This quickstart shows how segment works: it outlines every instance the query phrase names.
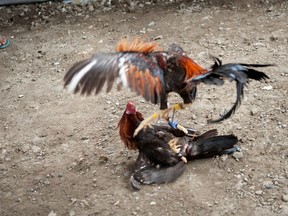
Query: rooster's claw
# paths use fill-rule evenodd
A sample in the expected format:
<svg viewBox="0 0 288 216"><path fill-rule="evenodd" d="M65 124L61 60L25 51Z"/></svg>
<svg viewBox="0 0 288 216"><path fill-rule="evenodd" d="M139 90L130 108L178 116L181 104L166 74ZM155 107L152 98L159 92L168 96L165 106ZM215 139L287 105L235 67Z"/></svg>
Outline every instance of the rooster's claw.
<svg viewBox="0 0 288 216"><path fill-rule="evenodd" d="M178 139L176 138L173 139L168 142L170 143L168 143L172 151L177 154L178 157L185 163L187 163L187 161L186 157L183 156L181 152L182 145L180 144L178 144Z"/></svg>

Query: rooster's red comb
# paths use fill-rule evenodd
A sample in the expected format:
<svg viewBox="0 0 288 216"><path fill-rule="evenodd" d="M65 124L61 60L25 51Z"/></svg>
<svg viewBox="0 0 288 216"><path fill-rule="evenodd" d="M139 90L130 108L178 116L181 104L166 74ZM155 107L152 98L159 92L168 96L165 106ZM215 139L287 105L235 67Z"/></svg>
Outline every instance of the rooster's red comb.
<svg viewBox="0 0 288 216"><path fill-rule="evenodd" d="M134 103L131 101L127 103L126 108L126 114L129 114L137 112L136 111L136 109Z"/></svg>

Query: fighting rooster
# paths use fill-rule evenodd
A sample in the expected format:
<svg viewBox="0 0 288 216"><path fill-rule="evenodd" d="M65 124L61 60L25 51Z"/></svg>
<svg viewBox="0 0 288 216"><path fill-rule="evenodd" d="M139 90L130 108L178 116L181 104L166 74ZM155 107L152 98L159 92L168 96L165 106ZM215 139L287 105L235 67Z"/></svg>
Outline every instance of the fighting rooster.
<svg viewBox="0 0 288 216"><path fill-rule="evenodd" d="M133 41L121 40L116 47L116 52L112 53L95 54L90 58L79 62L72 66L65 76L64 81L70 92L89 95L93 93L98 94L102 89L105 83L107 84L107 92L111 91L114 82L116 79L118 90L122 87L128 87L132 90L154 104L160 104L160 110L142 122L136 130L134 136L143 128L157 118L162 118L169 121L169 113L173 110L173 114L170 125L181 129L187 134L187 130L179 125L173 123L175 110L183 109L191 104L195 98L197 84L202 83L218 85L223 85L225 79L236 81L237 91L237 98L235 104L224 116L212 122L217 122L226 119L232 115L240 104L244 86L250 79L259 80L266 79L269 77L264 73L251 68L256 67L266 67L272 65L266 64L227 64L223 65L219 59L214 58L215 64L209 69L204 69L194 61L186 55L182 48L176 44L172 44L167 51L160 50L155 42L144 42L139 39ZM177 92L183 100L183 103L176 104L168 107L168 94L171 92Z"/></svg>
<svg viewBox="0 0 288 216"><path fill-rule="evenodd" d="M137 111L133 102L129 102L118 124L120 138L128 149L139 149L139 155L134 166L130 180L132 188L138 188L140 183L147 184L158 183L156 184L171 182L178 178L184 172L184 163L193 159L209 157L226 153L233 153L238 147L234 146L238 140L236 136L232 135L227 135L217 136L217 130L211 130L199 136L192 130L188 130L188 135L182 131L168 126L154 125L152 129L150 127L145 130L141 130L135 137L133 136L134 132L144 119L142 114Z"/></svg>

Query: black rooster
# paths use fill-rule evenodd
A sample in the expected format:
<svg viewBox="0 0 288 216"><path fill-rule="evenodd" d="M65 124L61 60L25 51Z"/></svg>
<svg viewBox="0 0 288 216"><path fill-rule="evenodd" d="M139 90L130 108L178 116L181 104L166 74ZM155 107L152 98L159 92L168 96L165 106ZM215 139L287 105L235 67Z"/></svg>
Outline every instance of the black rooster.
<svg viewBox="0 0 288 216"><path fill-rule="evenodd" d="M227 135L217 136L217 130L211 130L199 136L197 136L193 130L188 130L188 135L182 131L168 126L155 125L151 128L147 128L146 130L142 130L134 137L133 135L135 130L144 119L141 113L136 110L135 105L131 102L129 102L118 124L120 137L128 149L139 149L139 155L132 171L132 175L130 179L131 186L134 188L138 188L140 183L147 184L158 183L156 184L171 182L178 178L184 172L184 163L193 159L210 157L235 151L238 148L234 146L238 140L236 136L232 135Z"/></svg>

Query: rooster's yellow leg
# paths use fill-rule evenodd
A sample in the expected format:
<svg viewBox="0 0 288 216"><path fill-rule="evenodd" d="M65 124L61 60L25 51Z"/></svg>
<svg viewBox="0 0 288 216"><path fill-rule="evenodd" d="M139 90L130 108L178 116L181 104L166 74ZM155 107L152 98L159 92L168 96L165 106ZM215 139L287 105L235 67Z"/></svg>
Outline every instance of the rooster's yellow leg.
<svg viewBox="0 0 288 216"><path fill-rule="evenodd" d="M186 108L192 105L192 103L185 104L183 103L177 103L179 104L175 104L169 107L168 110L171 109L176 111L177 110L181 110Z"/></svg>
<svg viewBox="0 0 288 216"><path fill-rule="evenodd" d="M185 157L180 153L182 145L181 147L181 144L178 144L178 138L173 138L175 139L170 140L168 143L170 147L171 150L175 153L176 153L179 158L185 163L187 163L187 161L186 157Z"/></svg>
<svg viewBox="0 0 288 216"><path fill-rule="evenodd" d="M184 109L192 104L186 104L180 103L171 106L164 110L161 110L155 113L149 117L143 120L139 126L138 126L134 132L134 137L138 134L140 130L145 129L147 126L152 127L150 124L152 122L156 120L157 119L161 118L167 121L169 121L169 114L172 110L173 111ZM179 124L177 124L176 128L182 131L186 134L188 134L188 132L186 128Z"/></svg>
<svg viewBox="0 0 288 216"><path fill-rule="evenodd" d="M169 125L182 131L186 134L188 134L188 130L183 126L174 122L174 115L176 110L179 110L184 109L192 105L190 104L192 103L187 104L180 103L172 105L168 109L169 111L173 110L172 120L170 121L169 119Z"/></svg>
<svg viewBox="0 0 288 216"><path fill-rule="evenodd" d="M162 118L168 121L168 117L166 116L168 116L170 111L172 110L170 109L171 110L167 109L164 109L166 110L161 110L155 113L149 117L143 120L140 124L136 129L133 136L135 137L139 132L141 130L144 128L144 130L147 126L152 127L150 124L152 122L156 120L157 119Z"/></svg>

